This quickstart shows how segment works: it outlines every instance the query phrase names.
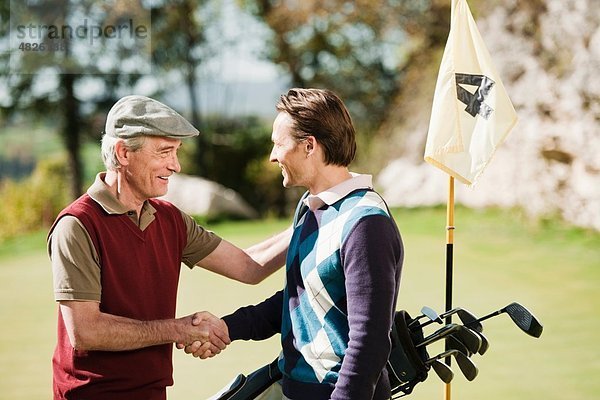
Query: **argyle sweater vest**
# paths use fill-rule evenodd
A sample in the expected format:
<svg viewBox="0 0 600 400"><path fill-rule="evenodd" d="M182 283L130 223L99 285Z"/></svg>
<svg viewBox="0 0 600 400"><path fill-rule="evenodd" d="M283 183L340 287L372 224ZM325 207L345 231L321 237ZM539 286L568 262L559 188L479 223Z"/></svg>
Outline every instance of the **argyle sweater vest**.
<svg viewBox="0 0 600 400"><path fill-rule="evenodd" d="M101 312L139 320L154 320L175 318L176 296L183 250L187 240L185 224L178 209L169 203L158 200L148 200L156 210L155 218L145 230L141 231L126 214L107 214L101 206L86 194L78 199L58 216L57 221L65 215L72 215L79 219L89 234L100 260L102 289L100 307ZM58 341L53 358L54 394L55 399L115 399L166 399L166 386L172 385L172 344L159 345L131 351L110 352L100 351L78 351L71 346L62 317L59 311L58 330Z"/></svg>
<svg viewBox="0 0 600 400"><path fill-rule="evenodd" d="M370 190L357 190L331 206L315 211L306 211L306 207L300 202L296 212L293 234L287 255L286 274L287 283L284 292L281 334L283 353L279 366L283 373L292 380L329 386L335 385L349 339L349 326L346 313L346 299L344 274L340 253L343 243L347 240L352 229L362 218L375 215L382 215L390 217L386 204L378 194Z"/></svg>

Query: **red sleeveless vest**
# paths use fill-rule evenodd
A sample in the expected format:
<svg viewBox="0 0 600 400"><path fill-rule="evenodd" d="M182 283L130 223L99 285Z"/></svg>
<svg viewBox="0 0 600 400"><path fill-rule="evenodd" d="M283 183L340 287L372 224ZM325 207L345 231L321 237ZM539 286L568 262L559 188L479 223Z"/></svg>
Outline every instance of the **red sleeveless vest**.
<svg viewBox="0 0 600 400"><path fill-rule="evenodd" d="M148 200L156 210L154 221L142 232L127 215L106 213L99 204L85 194L61 212L56 221L66 215L75 216L81 221L89 234L100 259L102 292L100 306L102 312L140 320L170 319L175 317L177 289L183 250L187 240L185 224L178 209L170 203L158 200ZM73 399L150 400L166 398L166 386L172 385L172 344L154 346L137 350L116 352L94 351L77 351L71 345L59 310L58 321L58 340L53 359L54 393L55 399Z"/></svg>

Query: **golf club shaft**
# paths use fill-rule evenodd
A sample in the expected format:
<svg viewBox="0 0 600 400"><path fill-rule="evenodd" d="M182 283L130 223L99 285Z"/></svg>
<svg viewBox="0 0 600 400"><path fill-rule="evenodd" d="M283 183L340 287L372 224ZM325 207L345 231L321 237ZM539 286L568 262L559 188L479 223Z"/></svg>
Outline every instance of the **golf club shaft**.
<svg viewBox="0 0 600 400"><path fill-rule="evenodd" d="M466 326L472 325L476 323L477 322L481 322L493 317L494 317L503 313L506 312L506 308L501 308L503 309L498 310L479 318L476 320L469 323L463 324Z"/></svg>
<svg viewBox="0 0 600 400"><path fill-rule="evenodd" d="M416 347L426 346L449 335L457 330L458 325L454 325L450 324L452 325L447 325L430 335L424 338L424 340L417 344L416 343Z"/></svg>

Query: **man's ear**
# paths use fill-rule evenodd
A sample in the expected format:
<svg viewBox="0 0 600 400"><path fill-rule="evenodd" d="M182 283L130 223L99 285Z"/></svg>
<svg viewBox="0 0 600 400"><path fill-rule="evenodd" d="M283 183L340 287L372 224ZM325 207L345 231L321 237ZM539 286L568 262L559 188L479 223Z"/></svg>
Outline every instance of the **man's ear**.
<svg viewBox="0 0 600 400"><path fill-rule="evenodd" d="M305 149L307 153L307 156L309 156L314 153L314 152L318 146L318 142L316 140L314 136L307 136L305 142Z"/></svg>
<svg viewBox="0 0 600 400"><path fill-rule="evenodd" d="M118 140L115 144L115 153L120 166L127 166L129 163L128 157L130 153L130 150L125 146L124 141L120 140Z"/></svg>

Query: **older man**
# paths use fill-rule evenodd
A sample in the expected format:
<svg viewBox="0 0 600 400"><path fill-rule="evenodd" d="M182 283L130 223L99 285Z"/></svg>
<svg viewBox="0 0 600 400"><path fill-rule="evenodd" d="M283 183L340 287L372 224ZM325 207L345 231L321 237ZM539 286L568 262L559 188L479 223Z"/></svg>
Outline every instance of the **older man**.
<svg viewBox="0 0 600 400"><path fill-rule="evenodd" d="M173 205L155 198L166 194L170 176L180 171L177 153L182 139L198 135L198 131L176 112L158 101L142 96L127 96L118 101L109 112L102 142L102 155L107 171L99 174L87 192L61 212L49 233L48 248L52 263L55 299L58 303L58 341L53 359L54 399L147 399L166 399L166 387L172 384L172 343L201 344L196 355L205 358L217 354L230 342L226 325L210 313L200 312L181 318L175 318L177 288L181 262L190 267L198 266L227 277L248 283L257 283L283 265L290 231L284 232L244 251L204 229Z"/></svg>

